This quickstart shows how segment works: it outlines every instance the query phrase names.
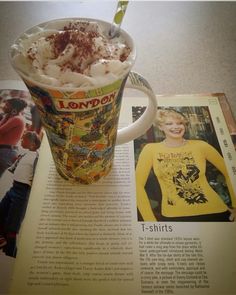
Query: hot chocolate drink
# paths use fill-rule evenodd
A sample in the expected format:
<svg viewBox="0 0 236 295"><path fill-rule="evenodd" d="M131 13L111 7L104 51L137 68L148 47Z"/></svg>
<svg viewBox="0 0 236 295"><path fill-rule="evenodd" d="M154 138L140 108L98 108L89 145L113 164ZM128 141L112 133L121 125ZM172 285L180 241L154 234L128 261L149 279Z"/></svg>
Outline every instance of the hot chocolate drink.
<svg viewBox="0 0 236 295"><path fill-rule="evenodd" d="M147 81L139 74L131 71L136 55L134 41L124 30L120 30L118 37L110 38L109 33L112 24L103 21L80 18L65 19L53 20L35 26L20 35L11 47L10 52L10 59L13 66L25 83L31 94L40 114L57 170L63 178L82 184L90 184L107 175L111 169L116 145L130 141L144 133L151 125L156 113L156 97ZM146 111L138 120L117 132L123 93L125 86L145 92L149 99L149 104Z"/></svg>

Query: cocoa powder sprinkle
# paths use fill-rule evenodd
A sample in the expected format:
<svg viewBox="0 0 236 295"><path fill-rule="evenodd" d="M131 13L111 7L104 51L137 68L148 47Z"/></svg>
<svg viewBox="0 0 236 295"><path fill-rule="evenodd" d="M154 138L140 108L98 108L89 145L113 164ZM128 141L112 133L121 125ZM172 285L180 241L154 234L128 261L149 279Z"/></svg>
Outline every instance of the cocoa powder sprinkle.
<svg viewBox="0 0 236 295"><path fill-rule="evenodd" d="M53 58L57 59L59 56L63 56L67 54L70 49L68 45L73 45L73 50L72 61L68 62L68 61L61 65L61 70L69 69L74 72L83 73L85 65L87 67L97 59L101 58L105 59L110 60L114 58L106 47L109 43L99 32L95 31L87 31L89 25L90 24L86 22L82 23L75 23L73 22L64 27L62 31L50 35L45 38L50 43L52 50ZM122 63L126 60L130 52L130 48L126 47L125 51L120 55L119 59ZM29 59L33 60L36 58L37 50L35 53L33 48L31 48L27 51L27 55ZM100 37L103 39L102 41L105 47L104 49L95 45L95 38L97 38ZM118 50L116 47L114 51L116 57L118 58L117 54ZM106 74L110 72L107 70Z"/></svg>

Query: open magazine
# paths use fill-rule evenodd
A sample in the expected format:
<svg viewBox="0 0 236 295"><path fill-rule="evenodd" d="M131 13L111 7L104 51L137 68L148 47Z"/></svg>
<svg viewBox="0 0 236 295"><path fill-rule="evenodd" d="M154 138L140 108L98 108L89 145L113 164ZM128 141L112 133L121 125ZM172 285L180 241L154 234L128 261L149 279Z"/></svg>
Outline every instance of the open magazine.
<svg viewBox="0 0 236 295"><path fill-rule="evenodd" d="M236 173L236 156L234 146L219 102L226 99L221 95L184 95L182 96L157 96L159 109L177 112L186 118L186 128L182 147L187 148L187 143L196 141L198 145L195 150L200 151L202 146L209 148L210 154L214 150L219 157L218 163L206 163L206 180L214 193L210 190L217 201L212 203L208 195L209 186L206 190L197 190L193 183L202 176L195 166L197 161L190 157L191 151L179 152L178 158L167 145L161 152L163 157L158 160L167 163L161 166L167 182L170 172L176 171L177 159L180 159L178 174L172 177L172 184L165 188L176 186L175 193L166 198L164 180L158 179L159 173L155 167L147 170L149 160L145 163L143 171L146 178L143 182L147 207L139 206L137 168L138 162L145 147L156 144L165 143L164 132L158 129L158 124L149 129L146 134L132 142L116 147L115 159L112 171L108 176L93 185L85 186L73 184L61 178L55 169L46 136L43 139L25 218L23 222L14 270L9 289L10 294L169 294L235 294L236 286L235 276L236 272L236 225L233 214L236 196L236 185L234 180ZM120 122L121 126L127 125L138 118L146 107L144 98L126 98L123 103ZM204 214L199 206L211 203L204 215L211 215L213 211L223 213L222 209L227 208L227 216L215 215L210 222L195 220L193 216ZM188 214L174 205L179 199L190 210ZM145 211L151 209L154 219L145 218ZM187 216L193 217L180 222L177 217ZM225 177L220 171L221 166L226 167ZM167 209L168 205L177 208L170 213ZM231 132L235 127L231 113ZM174 217L168 220L164 217ZM177 128L174 133L180 132Z"/></svg>

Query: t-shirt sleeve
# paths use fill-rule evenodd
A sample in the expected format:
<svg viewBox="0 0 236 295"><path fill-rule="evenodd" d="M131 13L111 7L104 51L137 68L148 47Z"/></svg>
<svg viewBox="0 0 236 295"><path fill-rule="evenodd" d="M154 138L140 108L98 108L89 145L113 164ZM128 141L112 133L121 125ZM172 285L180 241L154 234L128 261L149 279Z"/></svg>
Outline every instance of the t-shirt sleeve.
<svg viewBox="0 0 236 295"><path fill-rule="evenodd" d="M136 168L136 190L137 204L140 214L141 214L144 221L156 221L156 217L155 217L151 207L150 202L145 189L145 185L147 181L150 172L153 165L153 145L149 144L147 144L143 149L141 153L140 154Z"/></svg>
<svg viewBox="0 0 236 295"><path fill-rule="evenodd" d="M202 147L204 151L206 159L210 162L224 175L228 189L230 194L232 205L235 209L236 205L236 196L230 180L229 174L228 174L226 165L225 164L224 160L220 153L213 147L207 143L206 142L202 142Z"/></svg>

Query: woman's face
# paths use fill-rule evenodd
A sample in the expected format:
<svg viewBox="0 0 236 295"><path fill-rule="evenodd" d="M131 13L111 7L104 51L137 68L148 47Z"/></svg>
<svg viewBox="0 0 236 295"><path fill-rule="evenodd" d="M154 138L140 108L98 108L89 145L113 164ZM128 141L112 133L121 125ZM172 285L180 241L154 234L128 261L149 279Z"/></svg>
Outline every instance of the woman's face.
<svg viewBox="0 0 236 295"><path fill-rule="evenodd" d="M183 137L185 132L185 126L181 119L173 117L166 117L165 121L160 125L160 130L162 130L165 134L165 136L174 139L178 139Z"/></svg>

